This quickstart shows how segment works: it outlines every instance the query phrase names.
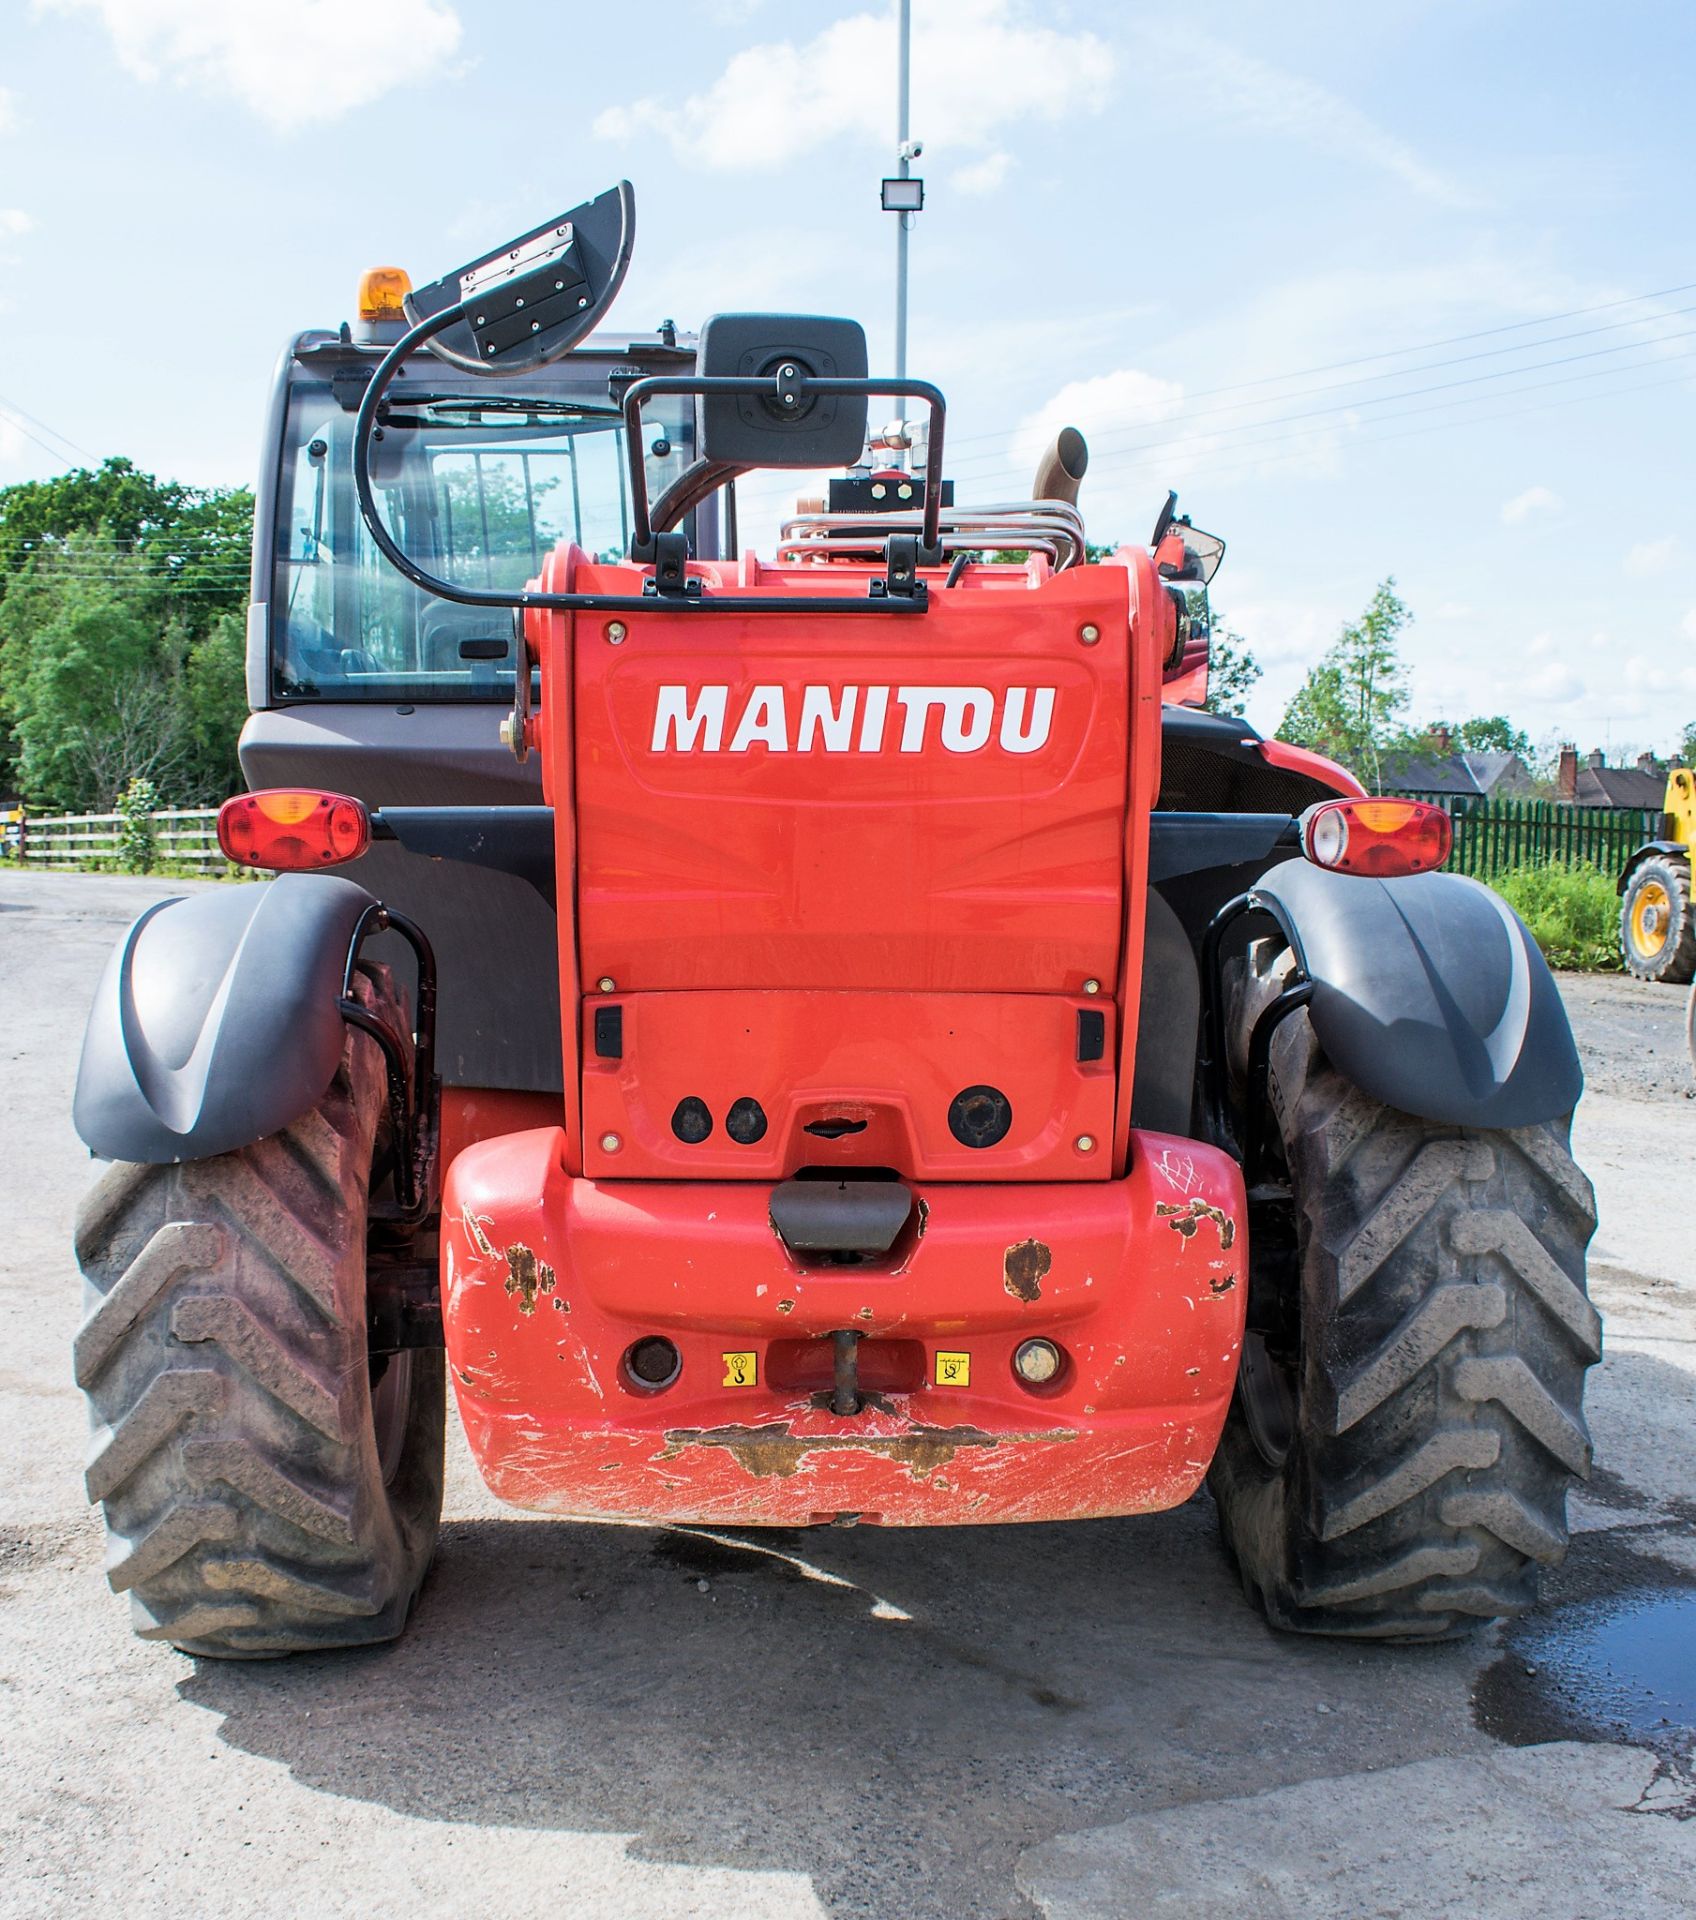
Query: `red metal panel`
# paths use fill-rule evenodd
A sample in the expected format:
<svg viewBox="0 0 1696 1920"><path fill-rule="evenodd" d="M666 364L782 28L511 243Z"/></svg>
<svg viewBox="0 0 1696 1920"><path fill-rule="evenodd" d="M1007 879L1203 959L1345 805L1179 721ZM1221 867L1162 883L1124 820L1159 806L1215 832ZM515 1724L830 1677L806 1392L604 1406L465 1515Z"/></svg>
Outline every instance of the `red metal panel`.
<svg viewBox="0 0 1696 1920"><path fill-rule="evenodd" d="M622 1058L597 1058L592 1037L596 995L583 1002L584 1172L596 1178L779 1179L803 1166L887 1166L921 1179L1105 1179L1109 1176L1115 1076L1114 1007L1100 996L795 992L791 993L669 993L614 996L622 1011ZM1012 1124L1003 1141L982 1150L961 1145L947 1125L950 1104L961 1091L981 1083L997 1087L1011 1104ZM767 1118L766 1132L755 1142L739 1145L725 1129L729 1109L740 1098L756 1099ZM679 1102L691 1096L705 1103L714 1125L706 1140L691 1144L679 1139L670 1124ZM1094 1062L1077 1061L1078 1012L1097 1011L1106 1029L1106 1052ZM843 1124L853 1129L835 1140L804 1129Z"/></svg>
<svg viewBox="0 0 1696 1920"><path fill-rule="evenodd" d="M479 1141L531 1129L561 1125L564 1109L562 1094L470 1087L443 1087L440 1097L439 1161L444 1170L464 1148Z"/></svg>
<svg viewBox="0 0 1696 1920"><path fill-rule="evenodd" d="M664 1521L798 1525L850 1512L891 1525L1053 1519L1157 1510L1186 1500L1207 1468L1233 1387L1245 1308L1244 1203L1239 1171L1226 1156L1184 1140L1134 1133L1128 1178L1094 1185L923 1186L921 1209L885 1260L851 1268L797 1260L773 1234L762 1185L593 1182L568 1175L557 1128L470 1147L450 1169L443 1218L444 1304L450 1368L473 1452L494 1493L523 1507ZM840 1417L796 1380L795 1345L846 1328L892 1344L884 1379L912 1380L910 1342L923 1349L922 1385L878 1393L859 1416ZM680 1378L663 1392L642 1391L625 1376L621 1357L638 1337L670 1337L683 1355ZM1067 1357L1060 1379L1037 1392L1012 1372L1013 1349L1033 1334L1056 1340Z"/></svg>
<svg viewBox="0 0 1696 1920"><path fill-rule="evenodd" d="M1364 797L1367 791L1356 776L1347 769L1316 752L1274 738L1259 742L1259 753L1271 765L1279 769L1299 773L1333 788L1340 795L1347 797Z"/></svg>
<svg viewBox="0 0 1696 1920"><path fill-rule="evenodd" d="M621 991L787 987L966 992L1068 992L1117 979L1121 943L1128 661L1127 573L1091 567L1039 581L1034 571L981 569L918 616L704 615L682 611L576 620L574 727L562 726L558 693L550 693L546 745L555 793L574 790L565 763L575 755L578 944L584 978L612 977ZM699 571L761 592L863 592L869 574L846 566L762 569L753 563ZM629 570L578 563L578 589L631 590ZM550 622L545 684L566 681L567 623Z"/></svg>

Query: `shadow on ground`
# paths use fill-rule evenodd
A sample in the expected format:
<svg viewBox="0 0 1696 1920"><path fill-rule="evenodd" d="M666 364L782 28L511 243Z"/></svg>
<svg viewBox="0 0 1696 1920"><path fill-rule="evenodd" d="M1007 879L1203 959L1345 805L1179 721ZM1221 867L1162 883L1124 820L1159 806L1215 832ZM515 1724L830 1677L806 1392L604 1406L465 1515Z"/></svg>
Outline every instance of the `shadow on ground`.
<svg viewBox="0 0 1696 1920"><path fill-rule="evenodd" d="M248 1666L202 1661L181 1685L187 1699L220 1715L230 1743L285 1763L303 1783L433 1820L630 1833L633 1854L662 1862L808 1872L827 1912L949 1920L1009 1913L1014 1859L1031 1842L1143 1808L1434 1755L1470 1738L1467 1689L1478 1655L1468 1647L1386 1650L1273 1637L1242 1602L1215 1542L1212 1506L1203 1496L1178 1512L1145 1520L923 1533L696 1534L513 1518L451 1525L409 1636L388 1651Z"/></svg>

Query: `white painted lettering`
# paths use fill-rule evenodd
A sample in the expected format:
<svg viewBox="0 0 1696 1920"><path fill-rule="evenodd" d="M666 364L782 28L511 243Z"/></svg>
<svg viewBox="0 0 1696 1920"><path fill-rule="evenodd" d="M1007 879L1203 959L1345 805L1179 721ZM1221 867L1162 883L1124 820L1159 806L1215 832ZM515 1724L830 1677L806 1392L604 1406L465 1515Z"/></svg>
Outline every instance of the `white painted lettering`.
<svg viewBox="0 0 1696 1920"><path fill-rule="evenodd" d="M852 731L859 690L857 686L847 686L842 691L839 704L833 705L830 688L818 686L807 686L803 690L796 748L799 752L812 752L815 735L821 737L824 752L849 752L852 742Z"/></svg>
<svg viewBox="0 0 1696 1920"><path fill-rule="evenodd" d="M661 686L658 691L651 750L658 752L668 751L668 734L674 750L687 752L696 750L696 740L702 740L702 751L717 752L721 747L729 688L721 686L703 686L693 707L688 706L688 689L683 686Z"/></svg>
<svg viewBox="0 0 1696 1920"><path fill-rule="evenodd" d="M784 689L781 685L761 685L754 688L731 742L730 752L746 752L755 741L763 742L771 752L787 752L789 748Z"/></svg>
<svg viewBox="0 0 1696 1920"><path fill-rule="evenodd" d="M1025 754L1035 752L1045 744L1049 736L1055 697L1054 688L1036 688L1010 687L1007 691L999 734L999 745L1008 753ZM1027 698L1031 709L1029 727L1025 723Z"/></svg>

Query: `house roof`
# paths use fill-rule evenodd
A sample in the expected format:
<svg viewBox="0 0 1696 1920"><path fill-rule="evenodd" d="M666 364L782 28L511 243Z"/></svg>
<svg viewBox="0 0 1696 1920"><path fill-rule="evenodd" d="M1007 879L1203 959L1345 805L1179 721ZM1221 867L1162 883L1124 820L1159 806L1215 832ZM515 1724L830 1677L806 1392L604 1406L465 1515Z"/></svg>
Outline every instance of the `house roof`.
<svg viewBox="0 0 1696 1920"><path fill-rule="evenodd" d="M1505 783L1510 789L1524 781L1527 772L1516 753L1492 751L1433 755L1387 755L1381 769L1381 787L1386 792L1472 796L1486 796Z"/></svg>
<svg viewBox="0 0 1696 1920"><path fill-rule="evenodd" d="M1463 755L1454 754L1446 756L1391 755L1384 758L1380 769L1380 785L1385 792L1475 795L1482 792Z"/></svg>
<svg viewBox="0 0 1696 1920"><path fill-rule="evenodd" d="M1666 784L1664 776L1648 773L1636 768L1616 768L1581 765L1576 774L1576 801L1581 805L1652 810L1660 810L1664 803Z"/></svg>

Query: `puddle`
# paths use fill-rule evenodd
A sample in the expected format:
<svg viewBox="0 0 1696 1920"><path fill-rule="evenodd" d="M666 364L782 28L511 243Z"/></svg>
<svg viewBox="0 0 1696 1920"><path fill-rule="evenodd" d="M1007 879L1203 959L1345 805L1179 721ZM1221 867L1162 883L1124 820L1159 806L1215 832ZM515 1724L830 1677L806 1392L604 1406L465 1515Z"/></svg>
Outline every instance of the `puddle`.
<svg viewBox="0 0 1696 1920"><path fill-rule="evenodd" d="M1518 1745L1554 1738L1627 1738L1688 1752L1696 1738L1696 1589L1679 1586L1620 1594L1559 1608L1514 1630L1505 1653L1481 1678L1474 1696L1479 1724L1494 1736Z"/></svg>

